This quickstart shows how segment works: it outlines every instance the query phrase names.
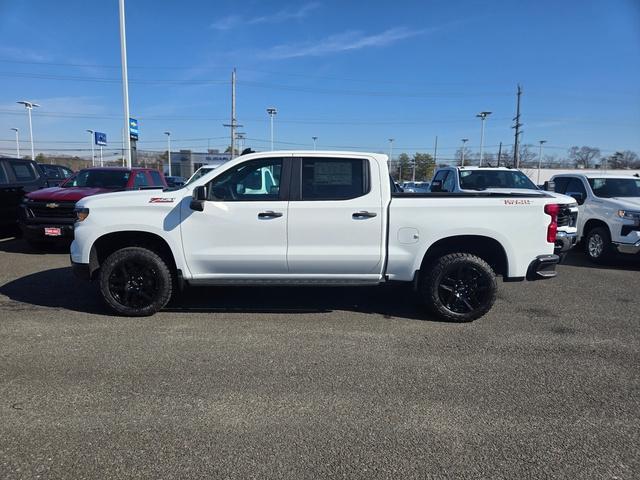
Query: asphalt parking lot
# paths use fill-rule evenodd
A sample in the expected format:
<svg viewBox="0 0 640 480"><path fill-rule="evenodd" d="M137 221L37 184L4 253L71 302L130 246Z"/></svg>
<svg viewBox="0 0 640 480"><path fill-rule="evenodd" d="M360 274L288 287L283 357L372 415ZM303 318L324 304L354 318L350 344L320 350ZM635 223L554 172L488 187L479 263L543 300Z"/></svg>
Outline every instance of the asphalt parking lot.
<svg viewBox="0 0 640 480"><path fill-rule="evenodd" d="M545 282L500 284L499 300L491 314L471 324L442 323L425 317L409 291L401 288L200 288L190 290L179 302L152 318L133 319L108 316L92 287L73 278L65 250L44 254L29 250L20 240L0 240L0 479L39 478L342 478L636 478L640 469L640 261L622 260L607 268L589 266L580 253L571 254L557 279Z"/></svg>

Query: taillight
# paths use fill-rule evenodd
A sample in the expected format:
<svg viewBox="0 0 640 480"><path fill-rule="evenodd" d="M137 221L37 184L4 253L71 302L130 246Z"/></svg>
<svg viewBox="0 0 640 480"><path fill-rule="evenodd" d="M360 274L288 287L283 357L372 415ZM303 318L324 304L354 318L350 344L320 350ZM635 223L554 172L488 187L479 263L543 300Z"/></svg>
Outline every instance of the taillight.
<svg viewBox="0 0 640 480"><path fill-rule="evenodd" d="M557 223L560 210L560 205L556 204L547 204L544 208L545 213L551 216L551 222L548 226L547 231L547 243L555 243L557 234L558 223Z"/></svg>

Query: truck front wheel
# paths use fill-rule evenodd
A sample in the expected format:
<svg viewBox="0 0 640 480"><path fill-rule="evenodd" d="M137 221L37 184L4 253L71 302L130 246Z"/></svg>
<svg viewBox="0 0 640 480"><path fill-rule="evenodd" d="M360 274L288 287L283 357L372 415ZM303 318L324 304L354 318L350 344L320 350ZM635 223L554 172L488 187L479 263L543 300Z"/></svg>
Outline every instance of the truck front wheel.
<svg viewBox="0 0 640 480"><path fill-rule="evenodd" d="M469 253L452 253L437 259L424 274L421 284L421 290L423 298L431 311L443 320L459 322L469 322L482 316L490 310L496 300L497 286L495 274L491 267L482 259Z"/></svg>
<svg viewBox="0 0 640 480"><path fill-rule="evenodd" d="M128 316L148 316L154 314L166 305L171 297L173 281L171 271L163 259L153 251L140 247L128 247L116 251L107 257L100 269L99 283L102 296L108 307L118 314Z"/></svg>
<svg viewBox="0 0 640 480"><path fill-rule="evenodd" d="M592 262L602 264L610 259L612 252L612 248L611 239L608 230L603 227L595 227L588 232L584 240L585 253Z"/></svg>

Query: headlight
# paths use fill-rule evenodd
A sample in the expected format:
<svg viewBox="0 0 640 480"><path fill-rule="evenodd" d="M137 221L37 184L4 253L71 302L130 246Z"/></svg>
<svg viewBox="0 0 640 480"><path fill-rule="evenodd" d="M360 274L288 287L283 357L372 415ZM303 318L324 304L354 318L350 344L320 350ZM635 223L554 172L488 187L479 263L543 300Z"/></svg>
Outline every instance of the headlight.
<svg viewBox="0 0 640 480"><path fill-rule="evenodd" d="M617 215L621 218L629 220L639 221L640 219L640 211L620 210L618 210Z"/></svg>
<svg viewBox="0 0 640 480"><path fill-rule="evenodd" d="M89 209L87 208L76 208L75 211L76 216L76 220L77 222L81 222L85 220L88 217L89 213Z"/></svg>

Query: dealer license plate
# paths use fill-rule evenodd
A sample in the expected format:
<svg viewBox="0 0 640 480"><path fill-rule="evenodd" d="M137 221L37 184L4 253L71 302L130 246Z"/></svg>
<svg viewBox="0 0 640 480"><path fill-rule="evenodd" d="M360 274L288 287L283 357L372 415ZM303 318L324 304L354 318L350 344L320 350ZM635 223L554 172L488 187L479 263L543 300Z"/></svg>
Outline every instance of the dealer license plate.
<svg viewBox="0 0 640 480"><path fill-rule="evenodd" d="M44 235L47 236L61 236L62 232L61 228L55 227L45 227L44 230Z"/></svg>

